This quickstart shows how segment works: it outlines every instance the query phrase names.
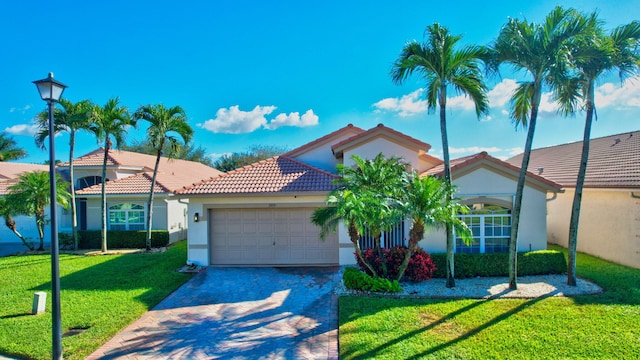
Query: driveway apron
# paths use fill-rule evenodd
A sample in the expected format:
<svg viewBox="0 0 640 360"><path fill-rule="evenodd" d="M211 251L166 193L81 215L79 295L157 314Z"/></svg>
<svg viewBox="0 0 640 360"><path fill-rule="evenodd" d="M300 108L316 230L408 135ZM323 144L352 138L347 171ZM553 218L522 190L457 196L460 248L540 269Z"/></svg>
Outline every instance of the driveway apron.
<svg viewBox="0 0 640 360"><path fill-rule="evenodd" d="M338 275L338 267L296 268L216 268L210 267L195 276L155 307L122 331L87 358L90 359L338 359L337 318L337 298L333 293L333 287Z"/></svg>

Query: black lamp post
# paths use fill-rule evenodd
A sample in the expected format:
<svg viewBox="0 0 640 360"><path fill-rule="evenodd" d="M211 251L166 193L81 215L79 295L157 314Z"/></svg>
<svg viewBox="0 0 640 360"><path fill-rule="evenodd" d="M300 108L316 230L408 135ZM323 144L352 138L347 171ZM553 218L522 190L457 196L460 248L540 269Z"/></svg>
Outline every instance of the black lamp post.
<svg viewBox="0 0 640 360"><path fill-rule="evenodd" d="M54 137L55 139L53 114L54 104L59 100L64 90L67 86L53 79L53 73L50 72L47 78L33 82L37 87L41 98L48 103L49 156L50 200L51 236L50 242L51 250L52 298L52 338L53 342L52 351L52 360L62 359L62 334L60 300L59 252L58 233L56 206L56 181Z"/></svg>

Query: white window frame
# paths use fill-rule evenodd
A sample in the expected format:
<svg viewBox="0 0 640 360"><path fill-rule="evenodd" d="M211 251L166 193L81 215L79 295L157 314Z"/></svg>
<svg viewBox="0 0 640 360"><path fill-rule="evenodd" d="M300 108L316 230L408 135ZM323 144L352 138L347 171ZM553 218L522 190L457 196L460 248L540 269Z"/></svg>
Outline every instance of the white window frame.
<svg viewBox="0 0 640 360"><path fill-rule="evenodd" d="M486 253L486 241L487 237L492 238L506 239L508 244L510 237L510 228L512 225L512 220L511 209L505 208L509 210L509 213L505 214L479 213L474 213L473 210L468 214L459 214L458 218L462 220L466 219L479 218L479 234L473 237L478 244L479 251L458 251L458 247L463 248L467 246L463 244L459 245L462 241L462 240L456 233L455 240L454 252L459 253ZM508 218L509 227L509 231L505 234L496 235L495 233L490 236L486 236L486 224L485 220L488 218L501 218L503 223L505 218ZM489 201L485 201L483 205L496 205Z"/></svg>
<svg viewBox="0 0 640 360"><path fill-rule="evenodd" d="M146 230L146 207L142 204L134 202L120 202L108 206L108 229L110 230ZM112 224L112 219L111 214L117 212L125 212L125 220L124 224ZM129 221L131 212L142 212L142 222L137 222L133 223ZM131 208L120 209L111 209L119 205L129 205ZM124 225L124 228L118 228L114 229L113 226L119 227ZM134 206L140 206L142 209L136 208L132 208ZM136 227L133 229L131 227Z"/></svg>

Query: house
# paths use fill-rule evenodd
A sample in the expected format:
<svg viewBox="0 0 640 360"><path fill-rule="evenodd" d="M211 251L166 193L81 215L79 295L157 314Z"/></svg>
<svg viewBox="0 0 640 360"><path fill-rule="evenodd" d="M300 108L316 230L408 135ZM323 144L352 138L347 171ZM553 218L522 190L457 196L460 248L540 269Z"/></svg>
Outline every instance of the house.
<svg viewBox="0 0 640 360"><path fill-rule="evenodd" d="M111 149L108 154L105 186L107 197L107 228L113 230L145 230L147 206L156 157L151 155ZM182 202L174 195L175 191L195 182L220 176L222 172L197 162L161 157L154 192L153 217L152 225L154 230L168 230L171 243L186 238L186 222L187 205L183 198ZM102 228L101 205L102 169L104 157L104 149L100 148L74 160L74 181L76 189L77 216L79 230L98 230ZM70 232L72 227L70 210L60 218L59 230ZM57 168L68 178L69 164L64 162Z"/></svg>
<svg viewBox="0 0 640 360"><path fill-rule="evenodd" d="M19 176L24 173L38 170L49 172L49 165L30 164L10 162L0 162L0 197L7 195L9 192L9 187L16 183ZM22 215L12 217L16 223L16 229L21 235L33 241L37 244L39 236L35 223L34 217ZM0 242L4 244L13 243L19 243L20 241L12 231L4 225L4 220L2 218L0 228ZM49 233L45 231L45 243L49 243ZM49 213L49 206L45 210L47 218ZM26 250L23 246L19 246L15 249Z"/></svg>
<svg viewBox="0 0 640 360"><path fill-rule="evenodd" d="M589 156L583 191L578 232L577 250L635 268L640 268L640 131L626 133L591 139ZM570 216L582 150L583 141L537 149L531 152L529 169L563 186L564 192L556 195L547 202L547 235L549 242L567 247L568 243ZM515 165L521 163L522 154L506 161Z"/></svg>
<svg viewBox="0 0 640 360"><path fill-rule="evenodd" d="M424 175L438 175L442 168L442 161L429 154L429 144L380 124L368 130L349 125L277 157L258 162L184 188L176 194L189 200L188 261L201 265L278 266L351 264L355 262L353 246L343 226L322 241L319 237L319 228L310 222L311 213L318 207L325 206L326 195L333 189L333 182L337 177L335 170L337 164L352 165L352 154L369 160L381 152L388 157L395 156L403 158L414 169ZM456 250L460 252L484 252L507 251L511 220L510 210L512 206L519 168L483 153L453 161L453 181L459 188L458 196L475 210L464 217L474 231L475 243L468 247L458 240ZM546 220L545 215L547 194L560 191L559 185L540 176L529 173L525 194L520 231L519 251L546 249ZM430 232L419 245L430 252L445 252L445 238L443 232ZM401 244L408 237L409 223L403 222L383 237L383 245L390 246Z"/></svg>

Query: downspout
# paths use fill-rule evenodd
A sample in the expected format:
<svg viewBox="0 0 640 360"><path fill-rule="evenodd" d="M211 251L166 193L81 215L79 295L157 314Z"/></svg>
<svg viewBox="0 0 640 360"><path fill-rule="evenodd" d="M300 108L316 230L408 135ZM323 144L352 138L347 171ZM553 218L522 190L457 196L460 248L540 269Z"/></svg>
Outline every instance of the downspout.
<svg viewBox="0 0 640 360"><path fill-rule="evenodd" d="M631 197L636 199L640 199L640 195L636 195L632 190L630 193L630 195Z"/></svg>

